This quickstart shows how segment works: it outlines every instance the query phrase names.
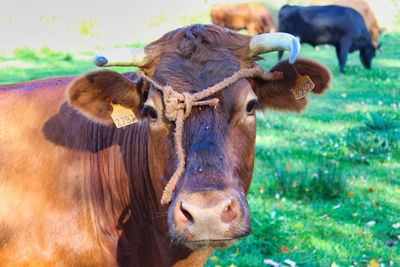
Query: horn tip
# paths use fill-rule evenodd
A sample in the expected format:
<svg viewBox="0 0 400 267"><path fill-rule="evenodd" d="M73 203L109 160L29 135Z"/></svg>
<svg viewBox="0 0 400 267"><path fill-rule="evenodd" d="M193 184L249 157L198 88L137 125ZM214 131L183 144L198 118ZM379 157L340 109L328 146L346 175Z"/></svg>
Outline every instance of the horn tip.
<svg viewBox="0 0 400 267"><path fill-rule="evenodd" d="M300 43L297 38L294 38L292 41L292 49L291 54L289 59L289 63L292 64L294 64L298 57L299 57L300 53L301 46Z"/></svg>
<svg viewBox="0 0 400 267"><path fill-rule="evenodd" d="M108 62L107 58L103 56L98 56L96 55L93 59L93 61L95 65L100 67L105 66Z"/></svg>

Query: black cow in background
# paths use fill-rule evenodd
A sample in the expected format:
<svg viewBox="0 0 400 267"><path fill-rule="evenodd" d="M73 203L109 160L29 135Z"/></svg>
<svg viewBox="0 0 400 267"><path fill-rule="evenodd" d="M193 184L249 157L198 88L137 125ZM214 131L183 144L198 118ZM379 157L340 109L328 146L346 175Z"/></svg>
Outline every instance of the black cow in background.
<svg viewBox="0 0 400 267"><path fill-rule="evenodd" d="M333 5L327 6L311 6L307 7L284 5L279 12L279 31L289 33L299 37L301 43L308 43L314 46L321 44L330 44L335 46L340 68L340 72L344 75L344 69L347 58L347 54L356 50L360 50L360 55L361 61L366 68L370 70L372 59L375 55L376 48L371 41L371 37L360 13L351 8ZM281 59L283 53L280 50L278 58Z"/></svg>

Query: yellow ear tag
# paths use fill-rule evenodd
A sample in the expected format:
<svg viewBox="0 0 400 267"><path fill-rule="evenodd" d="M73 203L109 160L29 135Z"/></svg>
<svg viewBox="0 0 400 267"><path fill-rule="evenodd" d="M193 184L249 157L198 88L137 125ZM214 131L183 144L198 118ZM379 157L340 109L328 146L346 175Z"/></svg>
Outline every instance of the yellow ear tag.
<svg viewBox="0 0 400 267"><path fill-rule="evenodd" d="M314 88L315 86L311 79L310 79L308 75L303 76L301 75L300 75L293 89L292 88L292 92L296 99L300 99L304 97L310 93Z"/></svg>
<svg viewBox="0 0 400 267"><path fill-rule="evenodd" d="M111 103L113 110L111 116L117 128L125 127L126 126L137 122L138 121L132 110L131 110L120 105Z"/></svg>

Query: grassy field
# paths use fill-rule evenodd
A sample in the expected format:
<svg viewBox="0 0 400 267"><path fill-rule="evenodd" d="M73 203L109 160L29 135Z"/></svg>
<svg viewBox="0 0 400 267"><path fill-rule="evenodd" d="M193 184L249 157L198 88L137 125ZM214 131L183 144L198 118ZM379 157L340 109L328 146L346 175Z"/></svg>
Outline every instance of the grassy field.
<svg viewBox="0 0 400 267"><path fill-rule="evenodd" d="M258 114L258 128L254 179L248 200L252 214L252 233L249 237L239 241L228 250L214 252L206 266L267 266L268 260L287 266L287 259L301 266L400 266L400 71L400 33L389 32L382 39L384 51L373 60L373 70L367 70L362 67L357 52L350 55L346 67L346 76L340 76L334 47L316 49L303 45L301 56L314 58L325 64L332 70L334 77L329 91L321 97L312 97L309 107L303 114L281 113L270 111ZM0 83L18 82L49 77L77 75L97 68L91 62L92 53L74 53L56 52L46 48L39 50L24 48L15 50L12 55L0 56ZM277 53L266 55L263 65L270 68L277 60ZM118 71L127 71L127 68L112 68Z"/></svg>
<svg viewBox="0 0 400 267"><path fill-rule="evenodd" d="M382 38L385 48L383 54L378 54L373 63L373 69L369 71L362 67L357 52L350 55L346 68L346 76L340 76L334 48L322 48L318 51L304 44L301 55L314 58L330 67L334 76L330 89L323 97L313 97L308 109L300 115L271 112L259 115L254 179L248 199L252 214L252 235L225 251L216 251L207 266L231 266L268 266L263 263L266 258L289 267L283 262L288 259L300 266L400 266L400 79L400 55L397 48L400 41L400 34L390 33ZM272 66L276 61L276 54L267 55L265 67Z"/></svg>

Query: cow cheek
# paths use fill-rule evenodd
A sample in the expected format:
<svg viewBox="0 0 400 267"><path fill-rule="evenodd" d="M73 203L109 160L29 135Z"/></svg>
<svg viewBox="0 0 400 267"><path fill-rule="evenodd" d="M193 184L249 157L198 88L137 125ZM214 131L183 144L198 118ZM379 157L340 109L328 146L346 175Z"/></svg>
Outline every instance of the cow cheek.
<svg viewBox="0 0 400 267"><path fill-rule="evenodd" d="M161 199L163 192L165 186L168 181L167 166L169 165L170 153L171 153L168 148L168 136L169 134L168 129L161 129L163 130L151 131L150 132L148 150L148 156L150 176L151 176L153 186L158 199Z"/></svg>
<svg viewBox="0 0 400 267"><path fill-rule="evenodd" d="M249 190L253 174L255 151L256 129L256 121L255 116L246 117L240 121L231 129L230 133L228 149L228 155L231 155L231 164L234 176L239 178L236 183L239 188L243 190L247 194Z"/></svg>

